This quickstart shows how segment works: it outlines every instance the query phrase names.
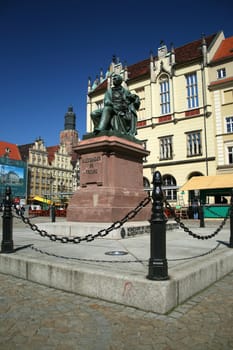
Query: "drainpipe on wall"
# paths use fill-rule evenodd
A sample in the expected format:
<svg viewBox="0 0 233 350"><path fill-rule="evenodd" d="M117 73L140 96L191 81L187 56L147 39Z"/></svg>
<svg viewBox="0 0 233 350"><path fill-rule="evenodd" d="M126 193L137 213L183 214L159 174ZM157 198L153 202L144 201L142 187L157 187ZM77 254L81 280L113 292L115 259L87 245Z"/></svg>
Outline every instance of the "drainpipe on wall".
<svg viewBox="0 0 233 350"><path fill-rule="evenodd" d="M208 162L208 157L207 138L207 128L206 124L207 112L207 105L206 88L206 84L205 69L207 65L207 48L205 38L203 35L202 41L202 45L203 61L201 64L201 68L202 84L202 92L203 104L203 108L204 128L204 134L205 152L206 172L207 177L209 175Z"/></svg>

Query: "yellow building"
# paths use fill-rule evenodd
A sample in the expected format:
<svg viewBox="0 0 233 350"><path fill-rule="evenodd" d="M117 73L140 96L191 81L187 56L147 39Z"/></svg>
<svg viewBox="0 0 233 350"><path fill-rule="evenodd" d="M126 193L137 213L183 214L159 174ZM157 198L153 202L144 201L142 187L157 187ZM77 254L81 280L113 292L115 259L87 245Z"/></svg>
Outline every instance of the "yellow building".
<svg viewBox="0 0 233 350"><path fill-rule="evenodd" d="M233 36L222 41L210 64L210 82L209 89L212 95L212 101L215 124L215 128L216 140L215 144L216 150L216 160L217 166L216 173L218 174L233 173Z"/></svg>
<svg viewBox="0 0 233 350"><path fill-rule="evenodd" d="M72 195L74 191L73 184L73 180L74 172L73 167L71 162L72 158L68 153L64 144L60 144L59 146L55 146L47 147L49 163L51 168L51 172L50 173L51 177L49 178L51 182L49 195L52 200L57 203L65 201Z"/></svg>
<svg viewBox="0 0 233 350"><path fill-rule="evenodd" d="M33 202L35 197L39 196L40 197L54 201L60 201L61 197L68 193L71 195L73 192L73 167L71 163L71 157L66 150L65 145L61 145L49 147L46 147L43 140L39 138L32 144L28 144L20 146L19 147L22 157L27 161L28 171L28 199L29 203Z"/></svg>
<svg viewBox="0 0 233 350"><path fill-rule="evenodd" d="M66 203L77 188L78 182L79 166L77 156L72 150L72 146L78 142L78 133L75 129L75 114L72 107L68 107L68 111L65 115L65 122L64 129L60 133L60 144L55 146L46 147L43 140L39 138L33 143L18 146L22 159L27 162L28 170L28 202L30 203L34 201L36 197L41 197L45 200L41 202L45 204L47 200L54 202L63 204Z"/></svg>
<svg viewBox="0 0 233 350"><path fill-rule="evenodd" d="M216 78L214 71L221 68L222 63L216 59L218 50L225 41L223 31L199 39L175 49L172 44L169 49L165 43L161 42L156 55L151 54L149 58L127 67L123 65L114 57L106 76L101 71L100 78L95 80L92 85L89 79L88 89L87 112L87 131L91 132L93 127L90 117L92 111L103 106L103 98L105 91L112 85L111 76L113 72L122 75L124 84L130 91L136 93L140 98L141 104L138 113L137 138L141 140L150 154L144 162L144 181L145 187L150 187L152 175L155 169L160 171L163 177L164 187L167 197L171 204L190 205L196 193L180 192L179 188L189 179L193 176L202 175L215 175L221 171L221 166L225 164L222 159L226 146L228 150L228 160L232 149L232 141L233 129L226 135L221 135L216 129L219 122L216 118L221 119L224 125L224 118L233 117L232 104L232 90L229 85L233 78L232 67L232 56L227 60L226 72L228 81L223 85L215 84ZM217 103L217 94L220 96L224 95L228 102L223 105L221 112L217 112L219 107ZM222 152L218 147L222 142ZM220 89L226 90L226 96ZM233 171L230 165L227 171Z"/></svg>

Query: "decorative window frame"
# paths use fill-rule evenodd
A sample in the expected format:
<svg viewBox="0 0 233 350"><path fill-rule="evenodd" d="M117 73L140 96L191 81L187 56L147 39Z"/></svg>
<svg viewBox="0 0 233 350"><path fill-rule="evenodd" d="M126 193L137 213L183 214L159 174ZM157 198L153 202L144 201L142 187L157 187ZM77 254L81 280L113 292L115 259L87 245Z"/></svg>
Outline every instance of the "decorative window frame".
<svg viewBox="0 0 233 350"><path fill-rule="evenodd" d="M198 108L199 106L198 86L198 81L197 72L195 71L196 72L191 72L186 74L185 77L186 81L186 85L187 103L187 108L190 109Z"/></svg>
<svg viewBox="0 0 233 350"><path fill-rule="evenodd" d="M201 156L202 154L202 131L200 130L193 130L195 131L190 131L185 133L186 135L186 140L187 156L188 158L193 157ZM193 147L195 150L195 146L198 149L200 149L195 152L192 152L191 150L189 138L190 135L194 135L195 134L199 134L199 143L198 141L198 137L196 141L194 140Z"/></svg>
<svg viewBox="0 0 233 350"><path fill-rule="evenodd" d="M159 139L159 146L160 156L160 160L169 160L173 159L173 135L168 135L157 138ZM167 154L167 156L164 155Z"/></svg>
<svg viewBox="0 0 233 350"><path fill-rule="evenodd" d="M177 201L177 183L176 179L173 175L169 174L164 174L162 178L163 179L163 183L162 188L165 193L166 198L171 201ZM171 183L165 183L166 179L170 179L172 180Z"/></svg>
<svg viewBox="0 0 233 350"><path fill-rule="evenodd" d="M171 113L171 93L170 88L169 75L165 73L160 74L160 75L158 80L160 89L160 114L162 115L166 115Z"/></svg>
<svg viewBox="0 0 233 350"><path fill-rule="evenodd" d="M228 165L232 165L233 167L233 141L231 142L226 142L224 143L225 151L225 164ZM228 161L230 160L229 155L229 148L232 148L232 154L231 159L232 157L232 162Z"/></svg>
<svg viewBox="0 0 233 350"><path fill-rule="evenodd" d="M226 117L225 118L225 130L227 134L232 133L233 133L233 116L228 116ZM228 125L230 130L229 132L228 127ZM229 122L228 120L229 118Z"/></svg>

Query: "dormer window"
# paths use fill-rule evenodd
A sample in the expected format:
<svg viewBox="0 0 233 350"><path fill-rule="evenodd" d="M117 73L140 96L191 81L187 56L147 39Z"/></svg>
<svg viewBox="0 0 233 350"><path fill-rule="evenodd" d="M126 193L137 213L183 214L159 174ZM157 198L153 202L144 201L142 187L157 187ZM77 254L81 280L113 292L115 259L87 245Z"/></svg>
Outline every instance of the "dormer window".
<svg viewBox="0 0 233 350"><path fill-rule="evenodd" d="M6 147L5 150L5 156L8 157L9 157L10 152L11 152L10 148Z"/></svg>
<svg viewBox="0 0 233 350"><path fill-rule="evenodd" d="M221 79L226 77L226 69L224 68L220 68L222 69L218 69L217 72L217 79Z"/></svg>

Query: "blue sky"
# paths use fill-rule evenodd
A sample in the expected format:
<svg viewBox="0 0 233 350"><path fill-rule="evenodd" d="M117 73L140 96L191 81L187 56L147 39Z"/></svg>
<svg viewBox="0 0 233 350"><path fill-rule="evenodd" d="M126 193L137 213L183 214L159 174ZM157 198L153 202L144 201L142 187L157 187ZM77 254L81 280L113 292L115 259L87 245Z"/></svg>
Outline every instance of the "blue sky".
<svg viewBox="0 0 233 350"><path fill-rule="evenodd" d="M226 37L233 36L233 27L232 23L233 4L231 0L194 1L190 2L182 0L166 1L146 0L142 1L124 0L113 1L109 0L90 1L78 0L0 0L0 46L1 50L0 61L0 140L18 144L24 144L34 142L36 138L41 137L47 146L59 144L59 133L64 127L64 117L69 105L72 105L76 114L76 128L81 139L86 130L86 111L87 85L89 76L94 80L99 73L101 68L106 71L114 54L129 65L148 58L151 50L156 53L161 39L169 46L172 41L176 47L200 38L203 32L207 35L223 30Z"/></svg>

